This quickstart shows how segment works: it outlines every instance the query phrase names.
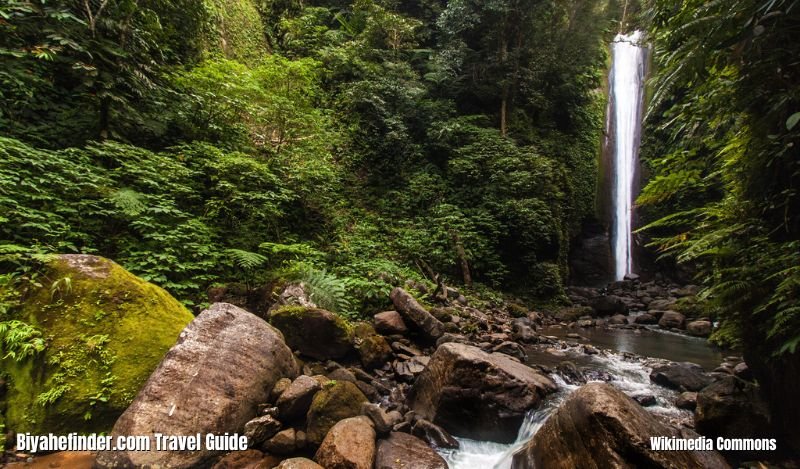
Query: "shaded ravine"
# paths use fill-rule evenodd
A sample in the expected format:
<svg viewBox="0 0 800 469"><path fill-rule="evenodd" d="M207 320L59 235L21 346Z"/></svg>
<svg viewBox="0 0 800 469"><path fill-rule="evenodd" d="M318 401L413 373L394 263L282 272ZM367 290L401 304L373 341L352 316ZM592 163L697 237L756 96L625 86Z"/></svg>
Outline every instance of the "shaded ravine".
<svg viewBox="0 0 800 469"><path fill-rule="evenodd" d="M581 345L576 345L561 350L534 348L529 349L528 364L552 368L562 361L571 361L586 372L589 378L601 378L631 396L653 395L657 404L646 409L669 419L680 420L691 418L691 412L676 408L673 403L679 393L651 382L649 377L651 369L650 364L657 361L646 357L603 349L598 355L588 355L584 353ZM528 413L515 442L511 444L502 444L458 438L461 447L456 450L440 450L440 454L446 459L451 469L510 469L513 454L527 442L566 398L580 386L568 384L559 374L552 374L553 378L559 386L559 390L547 398L540 408ZM715 366L719 364L719 352L695 338L674 334L651 332L658 337L669 337L670 345L661 350L661 358L677 361L691 361L709 364L716 360ZM689 344L690 354L680 347L679 343ZM632 331L614 330L608 334L624 334ZM697 342L701 343L703 347L697 347Z"/></svg>

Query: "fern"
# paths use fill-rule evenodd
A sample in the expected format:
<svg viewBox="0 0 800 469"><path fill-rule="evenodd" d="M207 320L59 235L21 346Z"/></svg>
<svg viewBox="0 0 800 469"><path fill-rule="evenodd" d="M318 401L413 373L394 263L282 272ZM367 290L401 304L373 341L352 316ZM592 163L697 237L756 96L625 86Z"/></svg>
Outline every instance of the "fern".
<svg viewBox="0 0 800 469"><path fill-rule="evenodd" d="M349 283L347 279L341 279L330 273L324 269L317 269L310 266L302 266L295 274L293 280L303 283L309 293L310 299L320 307L334 312L346 315L352 314L352 302L348 296L348 291Z"/></svg>
<svg viewBox="0 0 800 469"><path fill-rule="evenodd" d="M238 267L246 270L250 270L261 266L266 262L267 258L260 254L244 250L231 248L224 251L233 261Z"/></svg>
<svg viewBox="0 0 800 469"><path fill-rule="evenodd" d="M45 349L45 341L40 330L24 322L18 320L0 321L0 345L4 354L3 359L10 358L16 361L20 362L41 352Z"/></svg>

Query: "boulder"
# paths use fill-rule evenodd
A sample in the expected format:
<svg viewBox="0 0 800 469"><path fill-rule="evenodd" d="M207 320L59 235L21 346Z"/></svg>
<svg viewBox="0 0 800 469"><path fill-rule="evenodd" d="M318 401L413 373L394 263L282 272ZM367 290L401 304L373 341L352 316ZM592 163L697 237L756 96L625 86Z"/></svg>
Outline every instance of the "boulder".
<svg viewBox="0 0 800 469"><path fill-rule="evenodd" d="M675 363L661 364L653 366L650 375L650 379L654 382L663 386L681 391L699 391L712 382L711 379L700 366L692 363L684 362L686 363Z"/></svg>
<svg viewBox="0 0 800 469"><path fill-rule="evenodd" d="M389 438L378 441L374 469L449 469L446 461L422 440L406 433L392 432Z"/></svg>
<svg viewBox="0 0 800 469"><path fill-rule="evenodd" d="M376 331L382 334L388 335L401 334L399 335L405 334L408 330L400 314L396 311L386 311L374 315L374 323Z"/></svg>
<svg viewBox="0 0 800 469"><path fill-rule="evenodd" d="M702 320L696 320L688 323L686 327L687 332L691 335L699 337L707 337L711 334L713 327L712 323L710 321Z"/></svg>
<svg viewBox="0 0 800 469"><path fill-rule="evenodd" d="M634 321L635 324L647 325L654 324L658 323L658 319L654 315L650 313L643 313L635 316Z"/></svg>
<svg viewBox="0 0 800 469"><path fill-rule="evenodd" d="M315 445L321 444L329 430L340 420L360 415L363 402L368 402L367 399L354 383L346 381L332 381L327 384L315 395L307 415L307 437L309 442Z"/></svg>
<svg viewBox="0 0 800 469"><path fill-rule="evenodd" d="M292 382L292 380L288 378L281 378L273 387L270 393L269 401L274 404L278 400L280 396L288 387Z"/></svg>
<svg viewBox="0 0 800 469"><path fill-rule="evenodd" d="M423 418L417 418L411 429L411 434L425 441L432 446L438 448L446 448L453 449L459 447L459 443L446 431L442 428Z"/></svg>
<svg viewBox="0 0 800 469"><path fill-rule="evenodd" d="M278 399L276 403L281 421L290 422L305 417L314 396L321 388L320 383L315 379L309 376L301 375L292 382L281 395Z"/></svg>
<svg viewBox="0 0 800 469"><path fill-rule="evenodd" d="M737 377L746 381L750 381L753 380L753 374L746 362L741 362L736 365L733 369L733 374Z"/></svg>
<svg viewBox="0 0 800 469"><path fill-rule="evenodd" d="M767 406L761 397L757 386L731 375L723 378L706 387L697 394L696 402L695 421L696 430L703 435L711 437L740 438L768 438L770 417Z"/></svg>
<svg viewBox="0 0 800 469"><path fill-rule="evenodd" d="M628 316L621 314L617 314L612 316L612 317L608 319L608 324L613 325L624 325L628 324Z"/></svg>
<svg viewBox="0 0 800 469"><path fill-rule="evenodd" d="M376 333L375 329L370 324L361 322L355 325L353 332L353 344L359 354L362 365L366 369L371 369L381 367L392 359L392 350L389 344L384 337Z"/></svg>
<svg viewBox="0 0 800 469"><path fill-rule="evenodd" d="M364 403L362 406L362 414L368 417L372 420L375 430L380 435L384 435L388 433L392 427L402 420L402 415L396 411L386 411L377 404L371 403Z"/></svg>
<svg viewBox="0 0 800 469"><path fill-rule="evenodd" d="M679 437L680 433L675 429L664 424L619 390L605 383L591 383L583 386L569 396L528 443L513 458L512 469L541 468L562 468L641 467L664 468L728 468L727 464L718 453L711 451L655 451L650 448L650 437Z"/></svg>
<svg viewBox="0 0 800 469"><path fill-rule="evenodd" d="M329 311L317 308L311 308L300 306L284 306L270 313L269 322L284 334L287 343L293 350L297 350L303 355L318 360L339 359L352 350L352 343L348 324L344 319Z"/></svg>
<svg viewBox="0 0 800 469"><path fill-rule="evenodd" d="M277 433L273 436L264 444L264 448L271 453L282 455L289 455L294 453L298 449L297 440L297 431L293 428L287 428Z"/></svg>
<svg viewBox="0 0 800 469"><path fill-rule="evenodd" d="M519 428L527 411L537 406L545 395L558 389L555 383L542 373L499 353L488 354L473 346L454 343L447 343L440 346L433 355L427 367L418 377L412 388L409 405L421 417L441 426L454 435L480 440L511 442L515 440Z"/></svg>
<svg viewBox="0 0 800 469"><path fill-rule="evenodd" d="M271 389L281 377L294 376L299 372L293 354L284 342L280 332L256 316L230 304L216 303L201 313L181 333L177 344L172 347L131 404L114 425L112 436L127 435L151 435L155 432L169 435L238 433L256 414L258 405L267 401ZM99 452L97 459L97 467L162 466L186 468L205 464L220 453L205 449L194 451L156 451L154 441L149 452L115 451Z"/></svg>
<svg viewBox="0 0 800 469"><path fill-rule="evenodd" d="M673 298L671 299L659 299L651 301L648 305L648 311L664 311L671 310L677 301Z"/></svg>
<svg viewBox="0 0 800 469"><path fill-rule="evenodd" d="M33 338L40 337L45 348L35 356L19 360L6 356L6 348L0 354L0 373L8 384L0 397L4 416L0 414L0 426L5 425L4 431L28 432L36 434L80 432L84 433L107 432L122 413L193 317L188 310L164 290L133 275L111 260L91 255L60 255L48 262L37 281L41 286L26 281L24 294L10 289L11 285L0 286L0 297L10 300L18 299L20 303L3 316L3 320L19 320L32 328ZM46 406L37 401L44 396L51 396Z"/></svg>
<svg viewBox="0 0 800 469"><path fill-rule="evenodd" d="M555 318L561 321L570 322L575 321L581 317L586 316L592 316L596 313L591 307L585 306L571 306L562 308L555 314Z"/></svg>
<svg viewBox="0 0 800 469"><path fill-rule="evenodd" d="M590 302L591 307L601 316L605 316L617 314L628 314L629 308L625 301L621 297L614 295L606 295L594 298Z"/></svg>
<svg viewBox="0 0 800 469"><path fill-rule="evenodd" d="M235 451L228 454L218 461L211 469L270 469L276 466L281 460L273 456L267 455L257 450L249 449L244 451Z"/></svg>
<svg viewBox="0 0 800 469"><path fill-rule="evenodd" d="M313 461L306 458L298 457L300 458L293 458L287 459L281 462L275 469L326 469Z"/></svg>
<svg viewBox="0 0 800 469"><path fill-rule="evenodd" d="M683 314L673 311L665 311L660 318L658 323L659 327L666 329L684 329L686 324L685 317Z"/></svg>
<svg viewBox="0 0 800 469"><path fill-rule="evenodd" d="M364 416L358 416L345 419L338 422L332 427L325 437L314 458L322 466L328 468L353 469L372 469L375 455L375 439L376 435L371 420Z"/></svg>
<svg viewBox="0 0 800 469"><path fill-rule="evenodd" d="M444 325L417 302L415 298L407 292L401 288L398 287L391 291L390 297L396 309L402 316L406 323L412 327L427 341L433 343L445 333Z"/></svg>
<svg viewBox="0 0 800 469"><path fill-rule="evenodd" d="M694 411L696 407L697 403L697 398L698 392L692 392L688 391L680 394L675 402L675 406L681 409L690 410Z"/></svg>

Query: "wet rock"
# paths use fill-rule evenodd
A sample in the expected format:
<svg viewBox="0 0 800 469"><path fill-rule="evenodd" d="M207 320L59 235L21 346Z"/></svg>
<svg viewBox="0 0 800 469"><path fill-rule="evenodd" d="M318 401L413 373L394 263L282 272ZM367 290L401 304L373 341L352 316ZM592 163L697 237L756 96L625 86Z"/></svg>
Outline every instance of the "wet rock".
<svg viewBox="0 0 800 469"><path fill-rule="evenodd" d="M474 439L504 442L514 441L525 414L528 410L537 406L545 395L555 391L557 387L547 376L502 354L487 354L476 347L462 344L448 343L439 347L431 358L429 365L419 376L413 386L409 405L419 415L446 429L453 434Z"/></svg>
<svg viewBox="0 0 800 469"><path fill-rule="evenodd" d="M713 327L711 321L701 320L693 321L688 323L686 327L687 332L691 335L699 337L708 337L711 333Z"/></svg>
<svg viewBox="0 0 800 469"><path fill-rule="evenodd" d="M370 400L376 400L379 398L380 394L377 388L371 384L363 382L359 380L355 382L356 387Z"/></svg>
<svg viewBox="0 0 800 469"><path fill-rule="evenodd" d="M675 402L676 407L687 410L695 410L697 403L697 398L698 392L692 392L688 391L680 394Z"/></svg>
<svg viewBox="0 0 800 469"><path fill-rule="evenodd" d="M605 316L617 314L628 314L629 308L625 301L621 297L614 295L606 295L597 297L591 300L590 305L596 311L598 315Z"/></svg>
<svg viewBox="0 0 800 469"><path fill-rule="evenodd" d="M353 334L353 344L359 354L362 365L367 369L371 369L379 367L391 359L392 354L392 350L385 338L377 333L373 327L367 323L361 322L354 327Z"/></svg>
<svg viewBox="0 0 800 469"><path fill-rule="evenodd" d="M177 344L173 346L128 408L113 426L112 435L151 435L154 428L168 435L185 435L199 433L238 433L247 422L256 416L258 404L266 402L270 391L281 377L295 377L298 372L294 357L278 331L256 316L232 305L217 303L197 316L182 332ZM157 466L187 467L205 464L219 454L208 450L190 452L156 451L154 441L150 452L107 451L98 453L97 467Z"/></svg>
<svg viewBox="0 0 800 469"><path fill-rule="evenodd" d="M296 430L293 428L288 428L281 431L265 442L264 448L271 453L279 455L289 455L295 452L297 448L296 439Z"/></svg>
<svg viewBox="0 0 800 469"><path fill-rule="evenodd" d="M300 457L301 458L295 458L287 459L281 462L275 469L327 469L308 459Z"/></svg>
<svg viewBox="0 0 800 469"><path fill-rule="evenodd" d="M576 322L577 327L584 328L588 328L595 327L595 321L592 319L581 319Z"/></svg>
<svg viewBox="0 0 800 469"><path fill-rule="evenodd" d="M289 422L301 418L305 416L311 404L313 397L321 388L320 383L315 379L305 375L301 375L293 381L281 395L276 404L278 408L280 418L284 421Z"/></svg>
<svg viewBox="0 0 800 469"><path fill-rule="evenodd" d="M433 343L444 334L444 327L442 323L421 306L413 296L401 288L397 287L391 292L390 296L396 309L402 316L406 323L411 326L426 340Z"/></svg>
<svg viewBox="0 0 800 469"><path fill-rule="evenodd" d="M634 323L639 324L646 325L655 324L659 321L653 314L649 313L642 313L634 318Z"/></svg>
<svg viewBox="0 0 800 469"><path fill-rule="evenodd" d="M218 461L211 469L270 469L276 466L280 461L280 459L270 455L266 455L260 451L252 449L247 450L231 452Z"/></svg>
<svg viewBox="0 0 800 469"><path fill-rule="evenodd" d="M527 359L527 354L522 346L515 342L506 341L499 344L491 348L492 353L502 353L516 358L523 362Z"/></svg>
<svg viewBox="0 0 800 469"><path fill-rule="evenodd" d="M684 329L686 324L685 317L683 314L673 311L665 311L659 320L659 327L666 329Z"/></svg>
<svg viewBox="0 0 800 469"><path fill-rule="evenodd" d="M389 437L378 442L374 469L448 469L447 462L423 441L409 434L392 432Z"/></svg>
<svg viewBox="0 0 800 469"><path fill-rule="evenodd" d="M682 391L699 391L712 382L711 379L706 375L701 366L691 363L671 363L655 365L650 374L650 379L654 382L663 386Z"/></svg>
<svg viewBox="0 0 800 469"><path fill-rule="evenodd" d="M411 434L425 441L432 446L438 448L445 448L454 449L459 447L459 442L442 428L423 418L417 418L411 429Z"/></svg>
<svg viewBox="0 0 800 469"><path fill-rule="evenodd" d="M753 381L753 376L752 372L747 364L743 362L736 365L733 369L733 374L737 377L743 380L748 381Z"/></svg>
<svg viewBox="0 0 800 469"><path fill-rule="evenodd" d="M281 429L281 422L269 415L264 415L251 420L246 423L244 427L244 433L248 440L248 445L252 447L258 446L275 435Z"/></svg>
<svg viewBox="0 0 800 469"><path fill-rule="evenodd" d="M372 420L376 432L380 435L386 435L392 428L392 427L401 421L403 417L398 411L386 411L376 404L370 403L364 403L362 406L362 414L368 417Z"/></svg>
<svg viewBox="0 0 800 469"><path fill-rule="evenodd" d="M337 381L330 383L315 395L307 415L307 437L309 442L315 445L319 445L329 430L339 421L343 419L360 415L362 404L368 400L353 382Z"/></svg>
<svg viewBox="0 0 800 469"><path fill-rule="evenodd" d="M586 378L581 370L571 361L563 361L556 366L557 373L569 384L575 385L580 384L586 384Z"/></svg>
<svg viewBox="0 0 800 469"><path fill-rule="evenodd" d="M372 469L375 455L375 431L369 418L364 416L358 416L345 419L338 422L332 427L325 437L314 458L322 466L328 468L355 469Z"/></svg>
<svg viewBox="0 0 800 469"><path fill-rule="evenodd" d="M636 395L631 397L639 404L644 407L652 406L656 405L657 401L655 396L651 395Z"/></svg>
<svg viewBox="0 0 800 469"><path fill-rule="evenodd" d="M376 331L382 334L389 335L398 334L402 335L408 331L407 327L400 314L396 311L387 311L376 314L374 317L374 323Z"/></svg>
<svg viewBox="0 0 800 469"><path fill-rule="evenodd" d="M284 306L272 312L269 318L270 323L284 334L287 343L292 349L297 350L303 355L319 360L336 359L343 356L352 349L351 339L348 326L346 321L332 312L317 308L309 308L301 306Z"/></svg>
<svg viewBox="0 0 800 469"><path fill-rule="evenodd" d="M517 342L525 344L533 344L538 342L538 337L533 327L533 322L528 318L517 318L512 323L512 339Z"/></svg>
<svg viewBox="0 0 800 469"><path fill-rule="evenodd" d="M589 344L585 344L582 348L583 348L583 353L589 355L595 355L599 354L599 350L595 347Z"/></svg>
<svg viewBox="0 0 800 469"><path fill-rule="evenodd" d="M695 413L695 427L698 432L708 437L743 438L766 438L769 434L769 412L766 404L761 397L755 385L733 376L727 376L722 379L706 387L698 393L696 401L697 405Z"/></svg>
<svg viewBox="0 0 800 469"><path fill-rule="evenodd" d="M717 452L671 451L655 451L650 449L650 437L663 437L680 436L678 430L667 426L620 391L606 383L589 383L571 394L528 443L513 458L512 469L525 469L535 467L560 469L610 467L696 468L728 468L727 464Z"/></svg>
<svg viewBox="0 0 800 469"><path fill-rule="evenodd" d="M608 319L608 324L613 325L624 325L628 324L628 317L625 315L621 314L618 314L614 315Z"/></svg>

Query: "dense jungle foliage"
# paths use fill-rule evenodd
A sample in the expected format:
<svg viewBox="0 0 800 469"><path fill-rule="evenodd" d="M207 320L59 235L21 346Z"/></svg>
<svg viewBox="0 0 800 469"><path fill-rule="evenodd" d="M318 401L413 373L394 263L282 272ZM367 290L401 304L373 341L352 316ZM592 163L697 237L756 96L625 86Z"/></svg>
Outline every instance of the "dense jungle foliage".
<svg viewBox="0 0 800 469"><path fill-rule="evenodd" d="M615 1L469 0L374 0L301 2L293 0L5 0L0 8L0 257L7 272L31 257L53 252L99 253L165 288L188 304L202 304L209 286L239 282L253 287L277 278L303 278L342 313L353 315L375 308L398 278L444 275L448 281L514 290L543 298L558 297L567 278L566 259L570 240L592 214L597 154L602 129L607 46L622 6Z"/></svg>
<svg viewBox="0 0 800 469"><path fill-rule="evenodd" d="M679 2L654 0L645 14L652 29L655 54L654 90L647 121L649 135L643 150L652 178L637 201L653 223L643 231L653 234L655 243L666 255L697 268L697 277L706 285L705 295L720 311L724 326L715 335L718 342L755 347L767 357L793 356L800 341L800 224L800 155L798 149L800 130L800 41L800 2L783 0L714 2L691 0Z"/></svg>

